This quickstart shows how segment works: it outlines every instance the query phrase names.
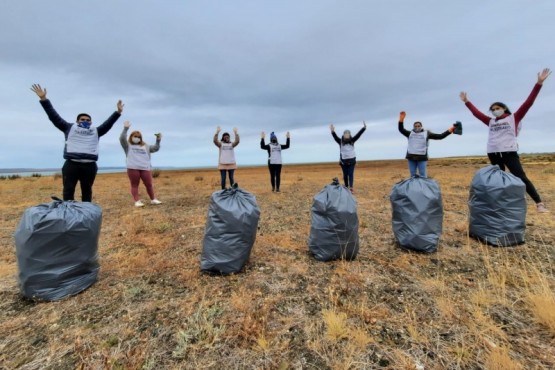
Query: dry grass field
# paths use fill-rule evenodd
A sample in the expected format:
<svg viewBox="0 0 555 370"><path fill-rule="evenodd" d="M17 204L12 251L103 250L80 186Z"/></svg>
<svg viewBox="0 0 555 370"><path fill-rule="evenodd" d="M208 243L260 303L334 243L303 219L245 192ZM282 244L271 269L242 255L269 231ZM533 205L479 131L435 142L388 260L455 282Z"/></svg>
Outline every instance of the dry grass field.
<svg viewBox="0 0 555 370"><path fill-rule="evenodd" d="M271 193L267 168L239 168L235 177L241 187L255 194L262 213L257 240L245 272L229 276L210 276L199 272L199 260L210 194L218 188L218 171L163 171L154 183L163 205L134 209L125 173L98 175L93 196L104 212L100 246L101 271L98 282L81 294L58 302L34 303L19 296L13 234L25 208L48 201L51 194L61 195L61 180L51 176L0 181L0 368L5 369L551 369L555 368L555 213L538 214L530 201L527 220L527 243L518 247L501 249L485 246L467 236L467 202L470 182L474 172L485 164L485 158L431 159L428 172L441 186L444 205L444 232L437 254L426 255L404 252L395 245L391 227L390 189L408 174L405 161L359 162L354 178L360 223L361 250L355 262L316 262L307 252L312 197L341 172L338 165L284 166L282 194ZM555 164L553 155L525 158L525 168L549 206L555 211Z"/></svg>

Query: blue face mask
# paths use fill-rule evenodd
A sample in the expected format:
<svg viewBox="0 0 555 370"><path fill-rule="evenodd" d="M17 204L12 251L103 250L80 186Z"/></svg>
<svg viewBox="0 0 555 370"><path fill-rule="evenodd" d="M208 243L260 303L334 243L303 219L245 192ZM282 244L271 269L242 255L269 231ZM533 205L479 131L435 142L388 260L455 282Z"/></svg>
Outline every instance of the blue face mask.
<svg viewBox="0 0 555 370"><path fill-rule="evenodd" d="M91 122L89 121L80 121L79 123L78 121L78 126L84 128L89 129L91 125Z"/></svg>

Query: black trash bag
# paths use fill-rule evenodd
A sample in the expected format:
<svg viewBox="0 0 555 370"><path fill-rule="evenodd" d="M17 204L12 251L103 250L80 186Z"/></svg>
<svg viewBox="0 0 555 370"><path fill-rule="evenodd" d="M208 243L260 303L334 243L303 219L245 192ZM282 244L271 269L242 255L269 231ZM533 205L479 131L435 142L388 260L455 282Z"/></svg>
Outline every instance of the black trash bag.
<svg viewBox="0 0 555 370"><path fill-rule="evenodd" d="M354 260L358 254L359 246L357 203L349 189L339 184L338 180L335 178L333 183L326 186L317 194L314 197L313 204L311 209L312 217L312 222L309 240L309 250L317 261L328 261L340 259L349 260Z"/></svg>
<svg viewBox="0 0 555 370"><path fill-rule="evenodd" d="M250 254L256 238L260 213L255 196L235 186L233 188L217 191L212 194L206 225L201 258L201 271L223 274L227 274L239 272L249 260Z"/></svg>
<svg viewBox="0 0 555 370"><path fill-rule="evenodd" d="M434 179L415 177L400 182L393 186L390 196L392 210L392 227L397 242L402 248L414 251L429 253L436 252L442 232L443 213L442 198L440 189L438 184Z"/></svg>
<svg viewBox="0 0 555 370"><path fill-rule="evenodd" d="M469 207L469 235L493 246L506 247L521 244L525 242L526 215L527 209L525 184L517 177L500 169L498 165L490 165L477 171L472 181L468 203Z"/></svg>
<svg viewBox="0 0 555 370"><path fill-rule="evenodd" d="M92 285L96 282L99 269L98 252L98 243L102 219L102 211L100 206L87 202L62 201L58 199L50 203L42 204L29 208L25 211L15 233L16 253L19 272L18 278L21 292L27 298L38 300L55 301L79 293Z"/></svg>

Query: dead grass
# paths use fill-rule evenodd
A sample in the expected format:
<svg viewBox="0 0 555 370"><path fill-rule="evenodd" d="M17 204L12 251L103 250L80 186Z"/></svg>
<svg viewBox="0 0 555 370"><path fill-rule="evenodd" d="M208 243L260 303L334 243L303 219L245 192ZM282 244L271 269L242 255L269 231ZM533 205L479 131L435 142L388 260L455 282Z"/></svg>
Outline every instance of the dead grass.
<svg viewBox="0 0 555 370"><path fill-rule="evenodd" d="M483 166L484 158L456 158L430 161L429 172L441 185L445 211L443 236L438 253L423 256L399 250L392 239L389 194L394 183L407 175L405 161L360 162L356 171L356 195L359 207L361 250L355 262L319 263L306 253L312 197L341 172L338 165L284 166L282 194L272 193L266 168L238 169L236 176L240 185L255 194L261 210L260 228L250 261L243 273L224 277L200 274L199 261L209 196L219 188L218 171L165 172L154 181L157 195L165 204L134 209L125 174L100 174L95 184L95 201L103 207L104 216L100 241L101 271L98 283L80 295L58 302L37 304L21 299L18 293L13 233L24 209L49 200L50 195L62 194L60 181L47 176L3 181L0 193L0 332L9 334L0 337L0 368L43 369L222 369L469 369L526 369L555 368L555 296L554 292L555 222L553 214L538 215L530 204L526 244L515 248L491 248L467 237L467 190L474 171ZM555 186L555 175L550 158L527 158L527 172L548 204L555 204L551 191Z"/></svg>

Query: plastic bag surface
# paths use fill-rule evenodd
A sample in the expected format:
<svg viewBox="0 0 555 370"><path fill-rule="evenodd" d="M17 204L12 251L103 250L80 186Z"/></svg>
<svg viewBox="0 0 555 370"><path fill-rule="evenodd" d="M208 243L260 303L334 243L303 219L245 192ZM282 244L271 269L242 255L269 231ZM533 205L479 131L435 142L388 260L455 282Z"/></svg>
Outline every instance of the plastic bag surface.
<svg viewBox="0 0 555 370"><path fill-rule="evenodd" d="M311 207L312 221L309 242L309 251L313 254L314 258L320 261L328 261L340 259L351 260L355 259L358 253L359 247L359 239L358 228L359 224L357 212L357 202L349 190L335 180L332 184L325 186L319 193L314 196L312 208Z"/></svg>
<svg viewBox="0 0 555 370"><path fill-rule="evenodd" d="M421 252L429 253L436 252L442 232L443 214L442 198L440 188L437 182L433 179L416 177L399 182L393 187L390 195L390 199L392 208L392 226L395 237L400 246L405 249Z"/></svg>
<svg viewBox="0 0 555 370"><path fill-rule="evenodd" d="M102 210L98 205L87 202L78 202L56 200L50 203L41 204L27 209L24 213L15 233L16 253L19 272L18 277L21 293L27 298L52 301L61 299L81 292L96 282L99 269L98 253L98 243L102 219Z"/></svg>
<svg viewBox="0 0 555 370"><path fill-rule="evenodd" d="M201 271L225 274L238 272L242 269L249 259L252 248L256 240L260 211L254 195L239 188L230 188L213 193L210 201L201 257Z"/></svg>
<svg viewBox="0 0 555 370"><path fill-rule="evenodd" d="M469 234L474 237L493 246L506 247L525 243L526 215L527 209L525 184L517 177L500 169L497 165L490 165L477 171L472 181L468 203L469 207Z"/></svg>

